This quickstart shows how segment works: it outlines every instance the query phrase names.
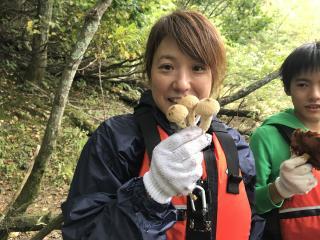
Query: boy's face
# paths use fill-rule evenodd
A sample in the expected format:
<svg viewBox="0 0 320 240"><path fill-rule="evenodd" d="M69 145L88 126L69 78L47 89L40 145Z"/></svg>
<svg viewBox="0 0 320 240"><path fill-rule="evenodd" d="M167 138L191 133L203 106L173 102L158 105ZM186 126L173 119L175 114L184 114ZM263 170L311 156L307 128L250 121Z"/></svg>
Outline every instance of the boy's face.
<svg viewBox="0 0 320 240"><path fill-rule="evenodd" d="M186 95L190 94L196 96L200 99L209 97L211 91L212 79L211 68L195 60L181 52L175 40L167 37L163 39L155 53L151 70L151 87L153 98L156 104L161 111L166 114L168 108L177 102L177 100Z"/></svg>
<svg viewBox="0 0 320 240"><path fill-rule="evenodd" d="M293 78L290 84L290 91L289 95L291 96L295 111L296 116L305 124L305 126L314 131L320 131L320 71L315 71L313 72L309 72L303 73Z"/></svg>

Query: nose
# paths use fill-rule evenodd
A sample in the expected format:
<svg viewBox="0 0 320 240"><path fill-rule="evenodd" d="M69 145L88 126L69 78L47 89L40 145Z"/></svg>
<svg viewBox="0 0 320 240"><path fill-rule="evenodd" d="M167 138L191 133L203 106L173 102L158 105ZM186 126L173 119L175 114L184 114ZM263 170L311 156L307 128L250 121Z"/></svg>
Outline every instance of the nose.
<svg viewBox="0 0 320 240"><path fill-rule="evenodd" d="M320 86L314 86L311 91L310 96L312 100L319 100L320 98Z"/></svg>
<svg viewBox="0 0 320 240"><path fill-rule="evenodd" d="M173 89L181 93L186 93L190 90L191 84L190 86L191 80L191 78L189 73L187 72L189 71L183 70L181 69L177 74L175 79L173 82Z"/></svg>

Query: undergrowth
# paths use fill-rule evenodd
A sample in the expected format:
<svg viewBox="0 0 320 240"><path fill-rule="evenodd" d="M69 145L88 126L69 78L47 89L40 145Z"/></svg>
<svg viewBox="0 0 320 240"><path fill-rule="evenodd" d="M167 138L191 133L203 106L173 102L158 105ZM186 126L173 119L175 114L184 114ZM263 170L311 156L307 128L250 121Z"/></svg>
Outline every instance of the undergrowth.
<svg viewBox="0 0 320 240"><path fill-rule="evenodd" d="M13 186L18 186L26 172L29 166L37 145L40 145L50 113L52 101L52 96L55 90L50 84L46 84L46 88L41 87L34 85L28 87L19 85L12 80L5 79L1 79L0 86L0 179L4 180L13 184ZM45 181L52 185L68 185L71 181L76 163L82 148L88 138L88 134L93 131L102 121L114 115L131 111L131 108L126 105L115 96L106 91L104 94L105 98L103 101L98 87L91 86L87 86L83 88L75 85L70 92L69 103L66 107L56 146L48 166L44 177Z"/></svg>

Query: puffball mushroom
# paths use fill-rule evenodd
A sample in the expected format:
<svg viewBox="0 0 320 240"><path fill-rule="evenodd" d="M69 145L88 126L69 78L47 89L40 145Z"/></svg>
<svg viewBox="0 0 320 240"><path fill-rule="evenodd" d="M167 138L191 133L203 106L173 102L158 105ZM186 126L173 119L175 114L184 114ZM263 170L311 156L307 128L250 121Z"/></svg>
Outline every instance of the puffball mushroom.
<svg viewBox="0 0 320 240"><path fill-rule="evenodd" d="M191 126L195 124L195 112L194 110L196 105L198 104L199 100L196 96L192 95L187 95L178 100L178 104L182 104L183 105L188 109L189 113L186 118L187 126Z"/></svg>
<svg viewBox="0 0 320 240"><path fill-rule="evenodd" d="M204 132L206 132L209 128L213 117L216 116L220 109L220 105L218 101L214 99L210 98L204 98L199 101L194 110L196 115L200 115L201 117L201 119L199 127L203 129Z"/></svg>
<svg viewBox="0 0 320 240"><path fill-rule="evenodd" d="M168 108L166 116L169 121L172 122L176 123L180 128L184 128L187 126L186 123L186 118L189 112L187 108L187 107L181 104L174 104Z"/></svg>

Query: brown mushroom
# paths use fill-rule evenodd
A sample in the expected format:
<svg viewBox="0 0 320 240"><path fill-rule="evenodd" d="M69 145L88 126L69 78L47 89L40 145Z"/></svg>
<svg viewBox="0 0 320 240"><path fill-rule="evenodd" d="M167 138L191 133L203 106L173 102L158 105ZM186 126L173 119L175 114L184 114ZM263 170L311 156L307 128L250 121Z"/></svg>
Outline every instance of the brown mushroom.
<svg viewBox="0 0 320 240"><path fill-rule="evenodd" d="M189 113L187 108L184 105L180 104L175 104L171 106L170 106L167 111L166 116L169 121L177 124L180 128L184 128L187 126L186 123L186 118L188 114Z"/></svg>
<svg viewBox="0 0 320 240"><path fill-rule="evenodd" d="M200 100L198 104L196 105L195 110L195 114L201 116L200 124L199 127L203 129L204 132L206 132L209 128L213 117L216 116L220 109L220 105L218 101L214 99L210 98L205 98L201 100Z"/></svg>
<svg viewBox="0 0 320 240"><path fill-rule="evenodd" d="M196 96L192 95L187 95L183 97L178 101L178 104L182 104L183 105L188 109L189 113L186 118L186 122L187 126L190 126L195 125L195 110L194 112L195 107L199 101L199 100Z"/></svg>
<svg viewBox="0 0 320 240"><path fill-rule="evenodd" d="M292 133L291 140L291 149L293 153L299 156L300 156L306 153L311 157L308 159L308 163L309 163L315 168L319 170L320 170L320 134L316 132L308 131L302 131L301 129L297 129Z"/></svg>

